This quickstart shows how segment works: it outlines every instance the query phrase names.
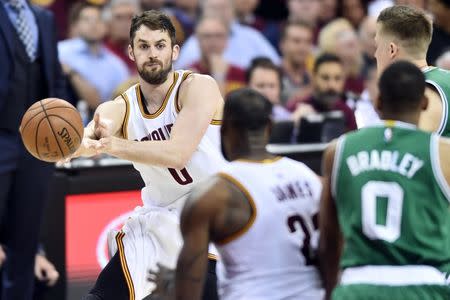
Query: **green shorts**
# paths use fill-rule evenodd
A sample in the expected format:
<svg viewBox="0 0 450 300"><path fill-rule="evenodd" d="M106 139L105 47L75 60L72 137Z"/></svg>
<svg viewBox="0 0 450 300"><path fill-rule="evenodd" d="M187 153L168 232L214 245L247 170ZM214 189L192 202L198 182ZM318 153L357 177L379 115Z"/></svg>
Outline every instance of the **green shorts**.
<svg viewBox="0 0 450 300"><path fill-rule="evenodd" d="M398 286L375 285L363 284L349 284L347 285L340 285L336 287L332 294L332 300L450 300L450 286L440 285L420 285Z"/></svg>

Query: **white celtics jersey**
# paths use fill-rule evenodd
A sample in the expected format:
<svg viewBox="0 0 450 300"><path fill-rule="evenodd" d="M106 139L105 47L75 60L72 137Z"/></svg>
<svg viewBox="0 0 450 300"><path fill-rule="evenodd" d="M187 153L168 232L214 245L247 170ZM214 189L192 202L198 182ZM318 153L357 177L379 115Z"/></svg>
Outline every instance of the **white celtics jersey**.
<svg viewBox="0 0 450 300"><path fill-rule="evenodd" d="M225 162L220 149L220 121L211 120L211 123L192 157L185 167L181 170L139 163L133 163L134 167L139 171L146 186L142 189L142 199L145 206L166 206L187 195L195 184L207 176L216 172L224 166ZM174 78L173 83L170 87L160 108L153 115L148 112L139 84L132 86L122 95L126 103L126 116L123 127L123 135L127 140L148 141L169 140L172 127L175 123L179 112L178 92L180 85L191 72L180 70L173 73Z"/></svg>
<svg viewBox="0 0 450 300"><path fill-rule="evenodd" d="M219 175L235 184L249 200L255 213L243 231L221 243L215 244L220 255L217 272L221 299L245 300L280 299L322 299L323 295L318 269L314 266L314 250L318 245L317 217L322 186L319 178L305 164L286 158L279 158L262 162L238 161L230 163Z"/></svg>

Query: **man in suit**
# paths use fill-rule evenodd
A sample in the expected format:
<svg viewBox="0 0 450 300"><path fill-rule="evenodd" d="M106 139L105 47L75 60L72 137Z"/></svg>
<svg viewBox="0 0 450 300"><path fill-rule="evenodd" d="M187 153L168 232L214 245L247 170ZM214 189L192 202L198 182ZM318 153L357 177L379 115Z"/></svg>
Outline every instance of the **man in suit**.
<svg viewBox="0 0 450 300"><path fill-rule="evenodd" d="M54 18L50 12L32 5L24 0L0 0L0 158L0 239L7 258L2 266L2 291L0 296L1 300L32 300L34 278L33 269L43 208L49 181L53 170L53 166L37 160L27 153L22 143L18 129L23 115L27 108L38 100L49 97L65 98L65 85L58 59Z"/></svg>

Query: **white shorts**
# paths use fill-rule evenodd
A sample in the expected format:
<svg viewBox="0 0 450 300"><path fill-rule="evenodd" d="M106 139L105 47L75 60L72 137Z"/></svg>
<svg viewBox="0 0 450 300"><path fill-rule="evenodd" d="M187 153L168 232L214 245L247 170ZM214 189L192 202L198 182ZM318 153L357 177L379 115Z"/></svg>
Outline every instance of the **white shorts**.
<svg viewBox="0 0 450 300"><path fill-rule="evenodd" d="M182 239L179 227L179 217L178 210L165 208L153 207L149 208L139 207L125 224L120 232L110 236L110 248L110 253L113 254L118 250L122 268L130 293L130 300L140 300L151 292L154 287L153 283L147 281L149 269L156 270L156 264L160 263L171 268L175 268L179 252L182 245Z"/></svg>

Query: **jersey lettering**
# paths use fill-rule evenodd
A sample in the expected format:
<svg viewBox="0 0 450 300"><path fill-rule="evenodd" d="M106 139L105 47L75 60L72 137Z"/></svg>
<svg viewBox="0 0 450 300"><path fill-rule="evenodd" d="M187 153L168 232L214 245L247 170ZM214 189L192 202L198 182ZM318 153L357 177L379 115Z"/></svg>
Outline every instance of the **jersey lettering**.
<svg viewBox="0 0 450 300"><path fill-rule="evenodd" d="M192 177L190 175L186 169L186 168L181 169L180 172L182 176L179 175L176 169L170 168L168 168L168 169L175 181L181 185L186 185L192 183L193 181Z"/></svg>

